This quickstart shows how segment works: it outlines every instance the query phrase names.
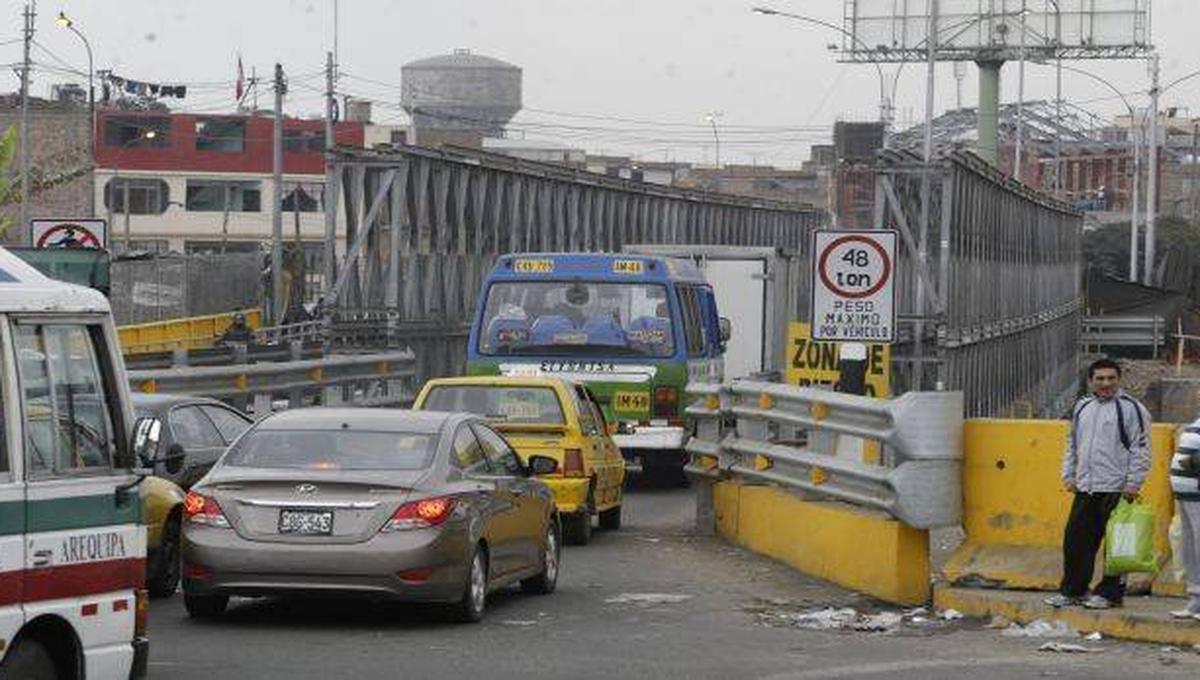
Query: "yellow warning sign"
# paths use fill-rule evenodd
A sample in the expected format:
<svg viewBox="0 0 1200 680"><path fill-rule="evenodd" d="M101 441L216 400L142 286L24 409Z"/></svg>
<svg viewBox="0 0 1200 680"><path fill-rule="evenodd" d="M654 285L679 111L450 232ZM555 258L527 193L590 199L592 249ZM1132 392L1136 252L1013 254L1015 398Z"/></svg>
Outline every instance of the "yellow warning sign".
<svg viewBox="0 0 1200 680"><path fill-rule="evenodd" d="M838 364L839 342L812 341L810 324L802 322L789 323L788 338L788 367L786 371L786 381L790 384L801 386L824 385L833 386L839 378ZM890 397L890 346L885 344L867 344L868 365L866 379L868 396L879 397Z"/></svg>

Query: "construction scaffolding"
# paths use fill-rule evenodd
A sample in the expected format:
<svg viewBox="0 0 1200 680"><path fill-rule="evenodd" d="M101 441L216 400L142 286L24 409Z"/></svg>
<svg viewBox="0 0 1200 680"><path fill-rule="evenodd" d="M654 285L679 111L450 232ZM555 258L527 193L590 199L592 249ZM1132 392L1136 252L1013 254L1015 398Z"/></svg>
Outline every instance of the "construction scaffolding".
<svg viewBox="0 0 1200 680"><path fill-rule="evenodd" d="M961 152L939 157L929 169L914 155L892 151L881 158L876 179L876 226L900 231L904 252L898 272L900 315L908 327L896 356L898 392L934 387L964 391L967 416L1056 416L1069 404L1078 385L1079 341L1082 305L1081 249L1082 215L1048 196L1009 179L976 156ZM921 229L921 184L927 171L931 183L928 229Z"/></svg>

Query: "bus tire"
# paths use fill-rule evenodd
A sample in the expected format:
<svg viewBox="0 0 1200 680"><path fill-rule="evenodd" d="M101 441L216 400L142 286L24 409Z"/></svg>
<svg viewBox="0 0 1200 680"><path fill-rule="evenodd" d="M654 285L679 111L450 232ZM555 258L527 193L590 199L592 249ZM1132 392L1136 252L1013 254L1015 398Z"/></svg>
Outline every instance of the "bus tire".
<svg viewBox="0 0 1200 680"><path fill-rule="evenodd" d="M21 639L0 664L0 677L21 680L58 680L59 676L58 669L48 650L38 640L28 639Z"/></svg>

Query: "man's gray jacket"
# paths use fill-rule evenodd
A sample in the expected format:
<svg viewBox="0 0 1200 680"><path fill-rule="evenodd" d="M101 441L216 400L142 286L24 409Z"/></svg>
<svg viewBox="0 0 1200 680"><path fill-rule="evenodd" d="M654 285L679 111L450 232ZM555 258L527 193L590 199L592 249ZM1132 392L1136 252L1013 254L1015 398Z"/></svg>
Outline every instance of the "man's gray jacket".
<svg viewBox="0 0 1200 680"><path fill-rule="evenodd" d="M1078 491L1086 493L1107 492L1120 492L1127 489L1140 490L1148 474L1151 464L1149 434L1151 421L1149 414L1141 404L1120 390L1112 399L1102 399L1093 395L1080 399L1073 408L1071 426L1062 465L1062 482L1073 484Z"/></svg>

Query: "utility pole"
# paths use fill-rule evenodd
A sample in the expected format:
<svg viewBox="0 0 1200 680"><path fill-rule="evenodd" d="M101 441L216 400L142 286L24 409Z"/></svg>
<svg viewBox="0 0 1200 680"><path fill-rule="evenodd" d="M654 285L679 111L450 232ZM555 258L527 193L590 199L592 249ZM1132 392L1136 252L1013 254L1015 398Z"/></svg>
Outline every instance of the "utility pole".
<svg viewBox="0 0 1200 680"><path fill-rule="evenodd" d="M337 189L334 178L332 153L335 145L334 127L333 120L335 102L334 79L334 57L332 52L327 52L326 64L325 119L325 182L322 196L325 216L325 232L323 260L323 294L331 291L336 279L337 197Z"/></svg>
<svg viewBox="0 0 1200 680"><path fill-rule="evenodd" d="M928 264L928 236L931 217L933 142L933 124L935 100L935 58L938 45L938 0L930 0L927 34L927 61L923 166L921 178L921 198L918 242L917 265L923 272ZM914 360L911 371L913 391L921 391L924 385L924 318L927 314L926 303L930 291L925 291L924 276L917 276L916 307L918 319L914 324L913 353Z"/></svg>
<svg viewBox="0 0 1200 680"><path fill-rule="evenodd" d="M271 260L272 286L271 325L280 325L284 311L284 299L282 268L282 204L283 184L282 180L283 164L283 98L286 90L283 68L277 62L274 73L274 119L273 142L273 186L272 217L272 243Z"/></svg>
<svg viewBox="0 0 1200 680"><path fill-rule="evenodd" d="M1154 269L1156 253L1156 229L1158 190L1157 184L1158 176L1158 127L1160 82L1159 55L1156 53L1151 56L1150 63L1151 75L1150 106L1149 157L1146 218L1146 237L1144 253L1143 280L1145 285L1153 285Z"/></svg>
<svg viewBox="0 0 1200 680"><path fill-rule="evenodd" d="M1023 127L1025 72L1026 50L1026 1L1022 0L1020 31L1019 77L1017 111L1016 134L1013 176L1018 182L1022 180L1023 146L1024 131Z"/></svg>
<svg viewBox="0 0 1200 680"><path fill-rule="evenodd" d="M29 187L31 150L29 143L29 87L31 63L30 56L31 43L34 35L34 20L36 16L36 8L27 2L24 7L24 43L21 76L21 118L19 131L21 160L21 206L20 217L22 230L27 230L29 223Z"/></svg>

